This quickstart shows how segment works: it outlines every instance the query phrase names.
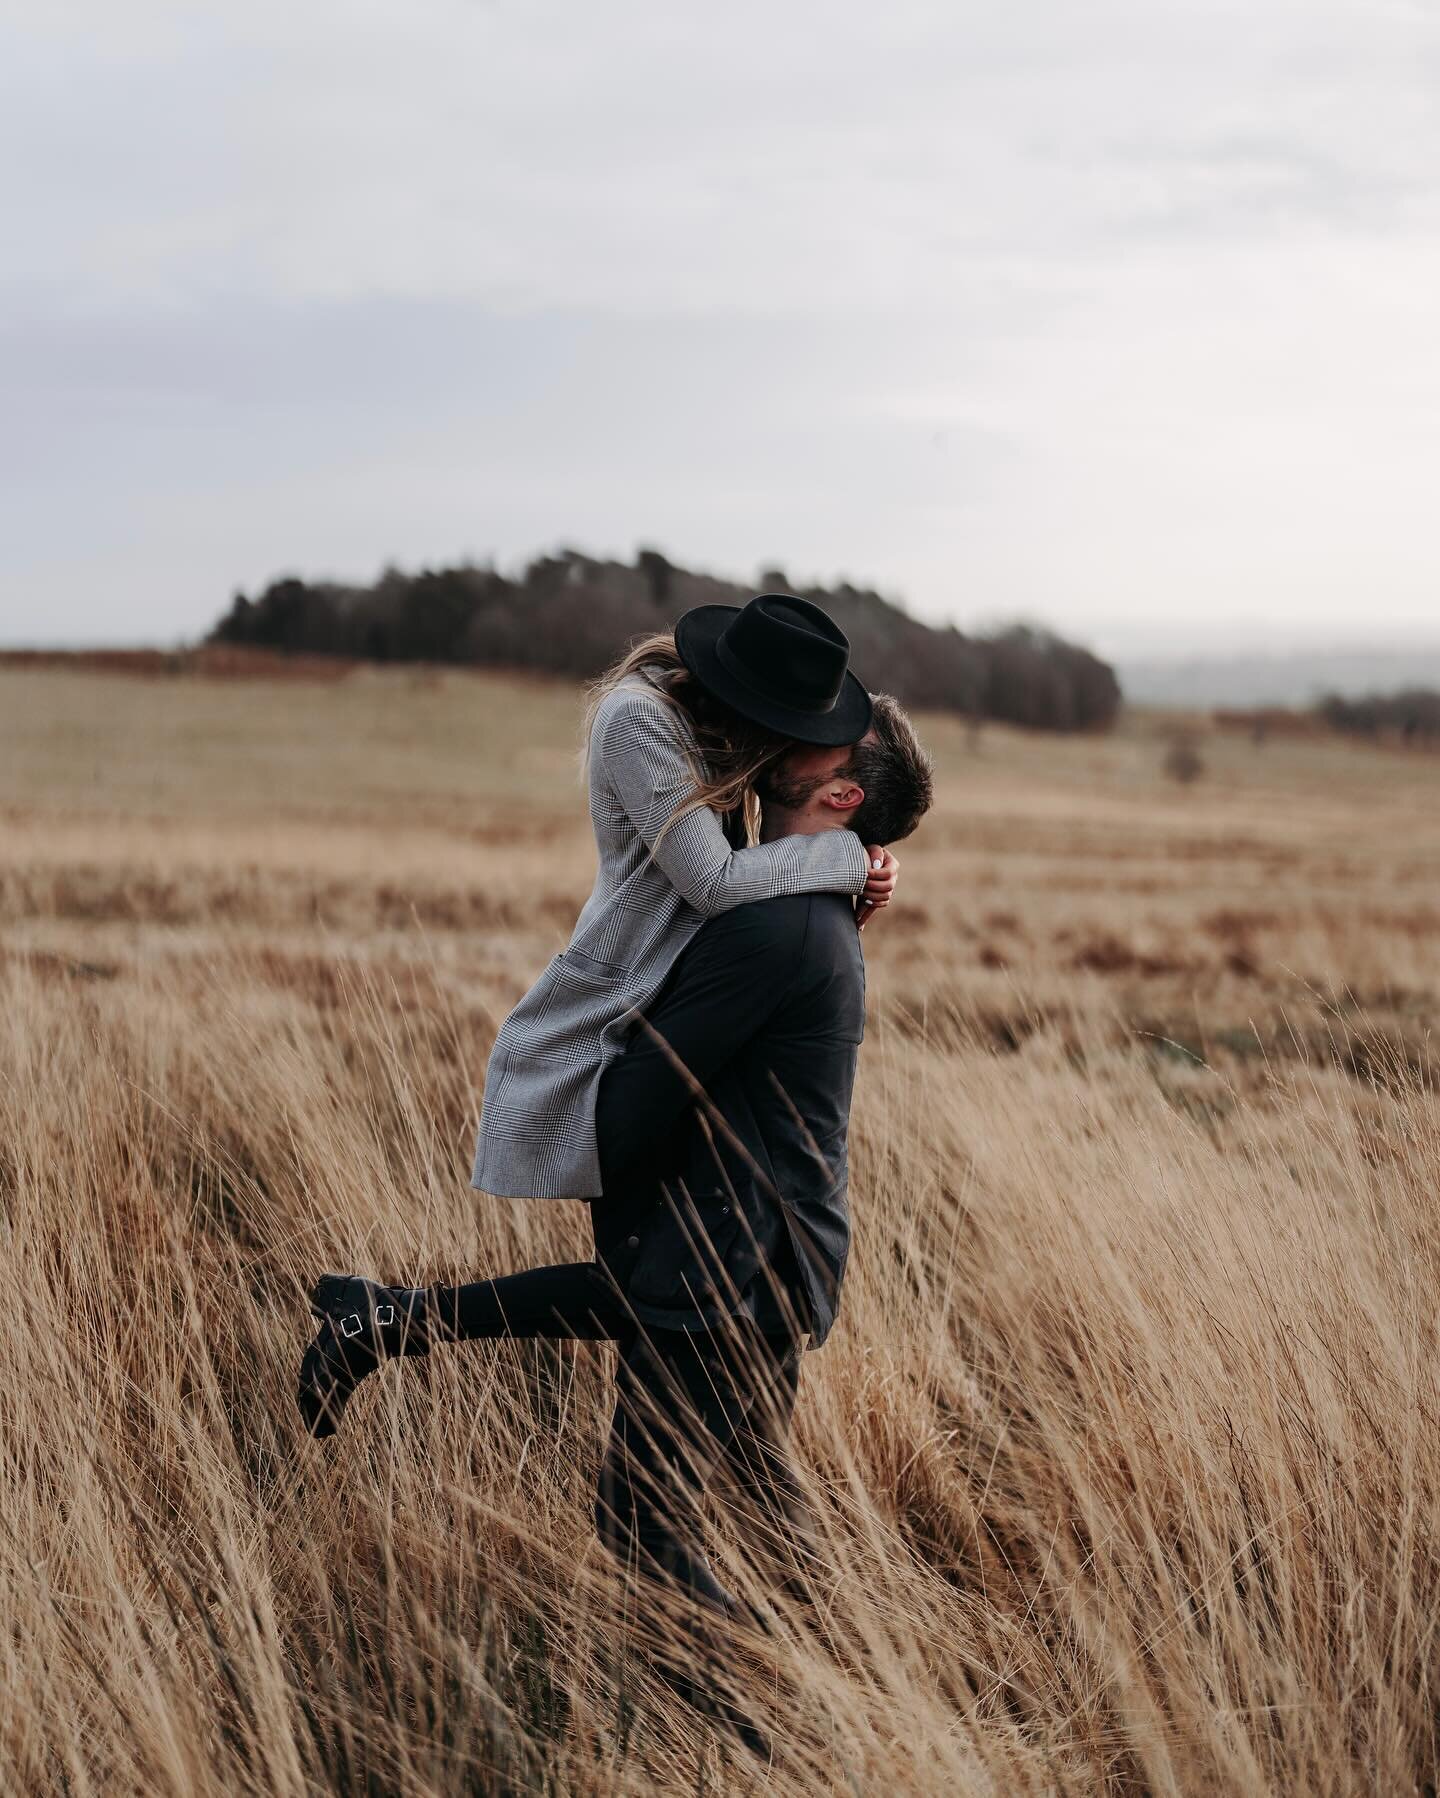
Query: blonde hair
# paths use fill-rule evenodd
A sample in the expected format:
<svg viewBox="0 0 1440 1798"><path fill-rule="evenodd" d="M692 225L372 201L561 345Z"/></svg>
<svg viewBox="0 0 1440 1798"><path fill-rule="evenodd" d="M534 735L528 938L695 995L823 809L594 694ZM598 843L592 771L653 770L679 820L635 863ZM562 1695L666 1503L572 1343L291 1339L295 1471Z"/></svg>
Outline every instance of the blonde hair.
<svg viewBox="0 0 1440 1798"><path fill-rule="evenodd" d="M718 813L733 847L744 847L758 840L761 809L755 787L763 772L794 746L794 741L747 720L710 694L682 663L673 634L665 631L635 640L625 654L589 686L581 764L588 764L592 727L600 704L622 681L636 674L646 674L658 697L677 717L677 734L694 773L695 788L664 826L662 836L685 816L703 806Z"/></svg>

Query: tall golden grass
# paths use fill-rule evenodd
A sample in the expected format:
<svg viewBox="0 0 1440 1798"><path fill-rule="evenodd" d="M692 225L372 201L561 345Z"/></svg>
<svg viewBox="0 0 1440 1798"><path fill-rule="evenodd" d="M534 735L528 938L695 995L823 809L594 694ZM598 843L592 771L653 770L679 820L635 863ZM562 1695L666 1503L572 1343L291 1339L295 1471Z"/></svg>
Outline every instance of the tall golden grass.
<svg viewBox="0 0 1440 1798"><path fill-rule="evenodd" d="M1440 1144L1430 1032L1440 989L1440 819L1432 764L1306 742L1207 742L1205 779L1181 792L1161 779L1162 744L1140 725L1101 743L1047 742L931 721L942 797L903 861L899 901L866 935L871 1011L853 1134L854 1255L840 1326L803 1372L797 1447L821 1513L829 1581L816 1617L773 1603L772 1630L737 1647L728 1680L775 1742L761 1766L656 1683L627 1589L590 1537L608 1349L466 1344L367 1382L333 1445L305 1439L292 1399L309 1279L330 1266L405 1280L496 1272L583 1248L579 1207L487 1200L466 1184L480 1078L496 1022L567 932L592 870L573 758L579 697L567 688L468 676L363 675L316 687L0 671L0 1787L17 1792L128 1794L1411 1792L1435 1789L1440 1512L1436 1313ZM752 1575L722 1509L716 1555L736 1585Z"/></svg>

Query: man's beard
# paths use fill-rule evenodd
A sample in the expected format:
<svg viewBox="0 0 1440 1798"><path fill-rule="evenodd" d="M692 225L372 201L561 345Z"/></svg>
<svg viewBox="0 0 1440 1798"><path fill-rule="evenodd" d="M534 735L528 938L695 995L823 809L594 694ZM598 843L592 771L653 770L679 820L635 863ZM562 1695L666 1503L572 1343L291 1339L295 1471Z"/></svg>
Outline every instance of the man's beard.
<svg viewBox="0 0 1440 1798"><path fill-rule="evenodd" d="M787 811L799 811L819 789L826 785L833 776L829 774L817 776L787 776L782 765L774 765L757 780L756 793L763 805L773 805Z"/></svg>

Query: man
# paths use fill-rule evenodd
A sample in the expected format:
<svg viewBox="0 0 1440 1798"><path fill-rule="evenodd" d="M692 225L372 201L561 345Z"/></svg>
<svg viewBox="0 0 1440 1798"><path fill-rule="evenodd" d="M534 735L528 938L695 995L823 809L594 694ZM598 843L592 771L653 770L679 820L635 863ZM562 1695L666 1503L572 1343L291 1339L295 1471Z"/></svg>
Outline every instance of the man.
<svg viewBox="0 0 1440 1798"><path fill-rule="evenodd" d="M785 1584L802 1585L811 1550L809 1522L786 1448L804 1338L820 1347L834 1322L849 1245L847 1127L856 1062L864 1024L864 968L852 904L844 895L816 893L749 904L706 922L601 1085L602 1135L623 1164L607 1177L607 1190L646 1193L638 1218L617 1219L598 1248L637 1325L621 1337L618 1401L597 1499L597 1525L607 1546L719 1611L733 1608L704 1558L699 1499L712 1472L723 1469L748 1512L747 1540ZM930 801L930 764L901 708L884 695L876 697L871 731L854 749L794 751L761 795L765 837L850 828L866 841L890 844L911 833Z"/></svg>
<svg viewBox="0 0 1440 1798"><path fill-rule="evenodd" d="M595 1508L602 1541L646 1575L676 1585L701 1605L727 1614L735 1608L706 1561L698 1505L709 1477L723 1464L755 1512L753 1543L786 1576L803 1577L808 1522L785 1447L804 1337L818 1347L834 1320L849 1243L846 1130L864 1011L864 973L852 901L842 894L810 894L741 906L705 922L601 1080L604 1206L594 1210L597 1259L455 1286L403 1290L345 1278L339 1334L312 1346L301 1380L334 1382L311 1427L326 1434L352 1386L390 1355L424 1353L441 1339L555 1336L619 1341L619 1395ZM793 750L761 794L766 837L851 828L866 842L888 844L910 834L931 801L931 764L898 704L876 695L868 734L855 746Z"/></svg>

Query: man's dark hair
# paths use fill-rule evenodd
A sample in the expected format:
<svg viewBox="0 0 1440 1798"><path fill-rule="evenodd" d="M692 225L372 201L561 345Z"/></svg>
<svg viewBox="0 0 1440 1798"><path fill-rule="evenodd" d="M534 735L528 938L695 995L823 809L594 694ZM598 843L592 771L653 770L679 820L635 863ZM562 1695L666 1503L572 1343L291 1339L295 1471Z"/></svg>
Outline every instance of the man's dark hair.
<svg viewBox="0 0 1440 1798"><path fill-rule="evenodd" d="M864 799L848 825L867 844L889 845L910 836L933 801L933 765L904 710L890 694L876 694L872 696L872 722L867 738L857 744L844 773L864 790Z"/></svg>

